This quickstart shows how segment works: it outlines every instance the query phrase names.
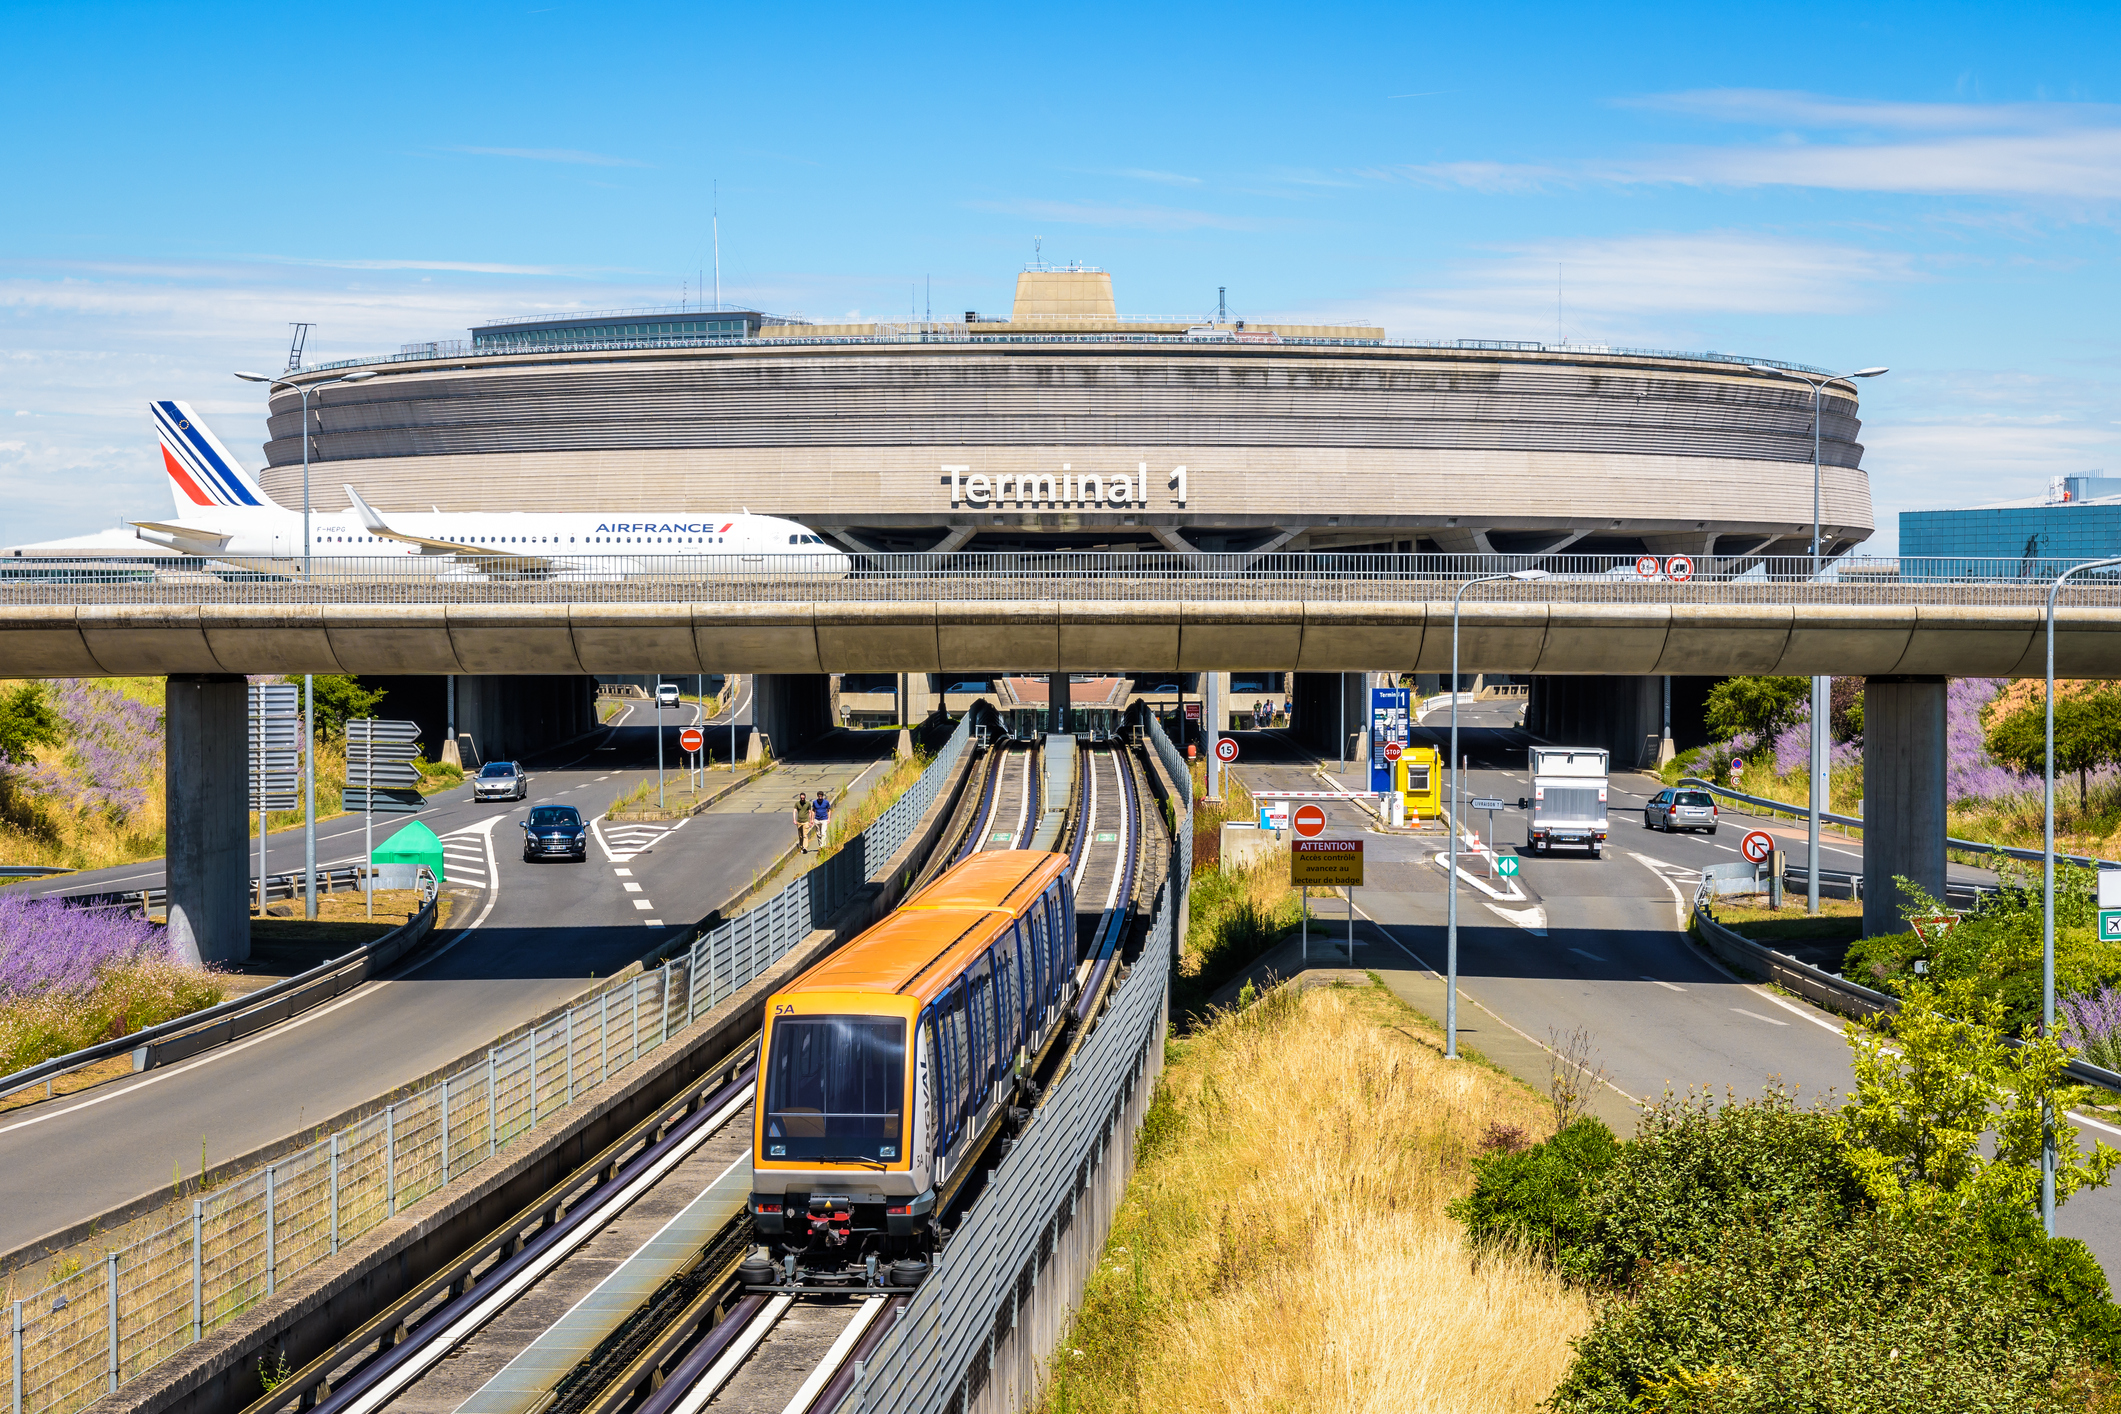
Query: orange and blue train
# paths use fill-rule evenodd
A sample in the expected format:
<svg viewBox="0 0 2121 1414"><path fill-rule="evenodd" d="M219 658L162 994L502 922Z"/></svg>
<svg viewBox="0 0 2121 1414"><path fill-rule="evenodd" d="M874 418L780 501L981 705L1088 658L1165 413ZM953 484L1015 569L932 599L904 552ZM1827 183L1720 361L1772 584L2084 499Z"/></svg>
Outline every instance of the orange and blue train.
<svg viewBox="0 0 2121 1414"><path fill-rule="evenodd" d="M754 1114L752 1215L755 1235L785 1255L805 1259L907 1256L932 1247L937 1219L1030 1092L1030 1077L1063 1033L1079 984L1074 905L1068 855L1024 850L974 853L909 898L897 910L767 999Z"/></svg>

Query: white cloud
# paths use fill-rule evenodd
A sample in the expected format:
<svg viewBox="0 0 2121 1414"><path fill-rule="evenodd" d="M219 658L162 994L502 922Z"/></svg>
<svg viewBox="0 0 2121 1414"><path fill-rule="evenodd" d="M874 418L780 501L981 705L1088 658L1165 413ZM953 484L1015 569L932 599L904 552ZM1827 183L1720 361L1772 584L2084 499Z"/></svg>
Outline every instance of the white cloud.
<svg viewBox="0 0 2121 1414"><path fill-rule="evenodd" d="M1771 237L1742 232L1670 233L1509 247L1453 267L1439 285L1383 290L1308 314L1336 319L1376 318L1397 338L1477 337L1552 340L1556 331L1557 273L1563 323L1570 339L1612 343L1662 342L1694 315L1845 314L1875 304L1882 289L1922 279L1923 270L1908 256L1842 244Z"/></svg>
<svg viewBox="0 0 2121 1414"><path fill-rule="evenodd" d="M1177 231L1203 229L1254 230L1265 224L1251 219L1204 211L1155 206L1040 200L1019 200L1015 201L967 203L971 209L1044 221L1097 227Z"/></svg>
<svg viewBox="0 0 2121 1414"><path fill-rule="evenodd" d="M1565 163L1450 162L1401 166L1390 171L1413 180L1490 192L1509 192L1572 184L1679 185L1734 187L1793 186L1847 191L2103 201L2121 197L2121 108L2105 105L2024 103L1999 105L1889 103L1757 90L1712 90L1630 99L1629 105L1714 121L1781 128L1776 141L1724 146L1677 146L1634 156Z"/></svg>
<svg viewBox="0 0 2121 1414"><path fill-rule="evenodd" d="M1202 184L1202 178L1187 175L1147 169L1130 169L1119 169L1113 174L1124 178L1170 185L1197 186Z"/></svg>

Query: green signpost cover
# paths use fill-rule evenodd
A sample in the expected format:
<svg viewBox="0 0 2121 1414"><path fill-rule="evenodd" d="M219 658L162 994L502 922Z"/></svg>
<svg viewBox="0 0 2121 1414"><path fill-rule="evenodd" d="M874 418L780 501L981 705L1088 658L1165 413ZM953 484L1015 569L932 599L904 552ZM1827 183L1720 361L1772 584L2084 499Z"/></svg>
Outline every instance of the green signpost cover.
<svg viewBox="0 0 2121 1414"><path fill-rule="evenodd" d="M443 848L439 839L429 827L415 820L375 848L373 862L378 867L391 864L426 865L438 881L445 881Z"/></svg>

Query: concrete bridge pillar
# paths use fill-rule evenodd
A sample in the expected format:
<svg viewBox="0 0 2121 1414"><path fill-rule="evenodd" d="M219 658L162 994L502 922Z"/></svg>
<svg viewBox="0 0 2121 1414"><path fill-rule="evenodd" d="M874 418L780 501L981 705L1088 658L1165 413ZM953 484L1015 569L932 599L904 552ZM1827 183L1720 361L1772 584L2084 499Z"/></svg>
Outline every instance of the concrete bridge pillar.
<svg viewBox="0 0 2121 1414"><path fill-rule="evenodd" d="M248 793L248 706L246 677L238 675L181 675L168 678L166 705L167 919L172 946L179 959L194 963L241 962L250 956Z"/></svg>
<svg viewBox="0 0 2121 1414"><path fill-rule="evenodd" d="M1049 716L1047 731L1053 734L1068 734L1072 704L1069 673L1056 672L1048 675L1049 697Z"/></svg>
<svg viewBox="0 0 2121 1414"><path fill-rule="evenodd" d="M1946 678L1938 677L1885 676L1867 678L1864 702L1864 877L1863 932L1869 936L1907 931L1901 915L1902 898L1893 878L1902 875L1941 901L1946 888Z"/></svg>

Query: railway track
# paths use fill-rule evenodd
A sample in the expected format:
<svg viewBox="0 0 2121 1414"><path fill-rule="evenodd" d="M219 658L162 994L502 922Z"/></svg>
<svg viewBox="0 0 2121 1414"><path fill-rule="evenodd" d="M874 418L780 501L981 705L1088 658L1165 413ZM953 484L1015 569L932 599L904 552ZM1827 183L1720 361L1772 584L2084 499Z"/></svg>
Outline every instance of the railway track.
<svg viewBox="0 0 2121 1414"><path fill-rule="evenodd" d="M488 1237L475 1249L253 1405L245 1414L312 1409L324 1414L674 1414L832 1414L858 1379L861 1362L887 1337L912 1295L872 1280L844 1293L761 1291L773 1272L754 1251L747 1209L756 1038L718 1071ZM1066 848L1076 894L1079 986L1070 1033L1043 1088L1063 1075L1117 975L1146 844L1139 766L1123 747L1082 749ZM1030 844L1040 784L1035 748L1006 742L991 751L985 778L945 858ZM980 1190L974 1183L959 1198L960 1211Z"/></svg>

